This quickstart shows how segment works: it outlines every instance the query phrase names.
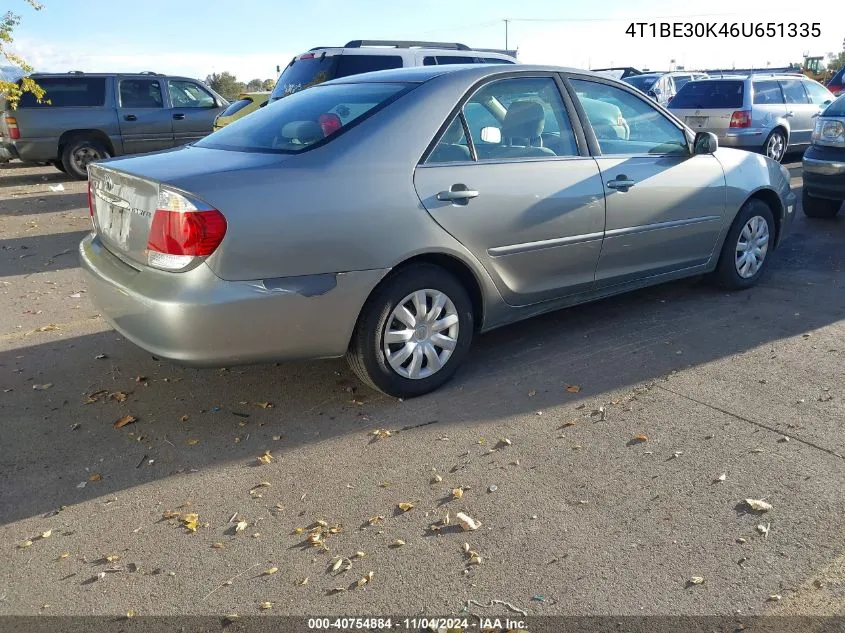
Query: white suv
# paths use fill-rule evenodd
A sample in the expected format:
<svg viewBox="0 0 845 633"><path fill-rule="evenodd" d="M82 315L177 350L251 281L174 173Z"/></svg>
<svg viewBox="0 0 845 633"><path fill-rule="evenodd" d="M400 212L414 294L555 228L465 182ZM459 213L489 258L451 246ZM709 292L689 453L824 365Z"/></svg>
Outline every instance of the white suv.
<svg viewBox="0 0 845 633"><path fill-rule="evenodd" d="M341 47L317 47L293 58L279 77L270 97L271 102L329 80L374 71L406 67L451 64L516 64L516 51L509 51L489 49L472 49L463 44L415 41L369 40L354 40Z"/></svg>

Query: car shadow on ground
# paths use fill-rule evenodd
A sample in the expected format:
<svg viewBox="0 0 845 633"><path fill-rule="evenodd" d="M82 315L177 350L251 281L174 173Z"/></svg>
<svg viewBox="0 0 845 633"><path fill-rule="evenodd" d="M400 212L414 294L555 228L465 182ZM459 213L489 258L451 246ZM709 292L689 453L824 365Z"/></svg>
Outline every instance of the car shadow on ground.
<svg viewBox="0 0 845 633"><path fill-rule="evenodd" d="M0 201L0 216L18 217L50 213L59 213L71 211L77 212L81 209L86 209L88 204L87 199L87 193L83 192L75 193L54 193L45 188L45 192L17 196Z"/></svg>
<svg viewBox="0 0 845 633"><path fill-rule="evenodd" d="M16 162L0 164L0 188L27 185L35 185L45 183L53 183L76 182L73 178L62 172L57 169L53 172L43 173L39 170L34 173L21 173L27 169L31 170L38 166Z"/></svg>
<svg viewBox="0 0 845 633"><path fill-rule="evenodd" d="M341 360L212 369L183 368L153 358L112 331L47 341L55 332L21 334L1 353L0 434L0 522L7 523L178 474L240 460L246 467L268 449L279 459L298 447L339 436L362 434L379 427L409 432L422 425L439 424L446 434L453 425L488 423L541 410L552 416L576 405L597 406L609 392L629 389L687 367L703 365L835 323L845 314L843 283L845 222L813 223L801 219L777 255L769 274L756 289L729 294L700 279L680 281L534 318L478 337L469 360L453 382L434 394L404 402L370 391L358 384ZM93 469L104 477L80 487ZM120 428L113 424L127 415L138 419ZM577 393L566 389L578 384Z"/></svg>
<svg viewBox="0 0 845 633"><path fill-rule="evenodd" d="M0 279L12 276L39 273L56 270L75 268L79 267L78 248L80 242L90 231L81 230L58 233L6 239L0 239ZM85 221L90 227L90 222Z"/></svg>

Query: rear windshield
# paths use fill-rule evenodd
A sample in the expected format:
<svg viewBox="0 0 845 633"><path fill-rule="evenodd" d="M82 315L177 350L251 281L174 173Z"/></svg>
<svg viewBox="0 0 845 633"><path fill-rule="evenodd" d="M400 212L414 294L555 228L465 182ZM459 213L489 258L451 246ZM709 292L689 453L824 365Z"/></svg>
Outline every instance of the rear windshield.
<svg viewBox="0 0 845 633"><path fill-rule="evenodd" d="M247 98L238 100L229 105L229 107L225 110L224 110L220 116L228 117L233 115L244 108L251 104L252 100Z"/></svg>
<svg viewBox="0 0 845 633"><path fill-rule="evenodd" d="M708 80L706 81L692 81L687 83L675 96L669 106L670 109L720 109L741 108L743 103L743 82L739 80Z"/></svg>
<svg viewBox="0 0 845 633"><path fill-rule="evenodd" d="M290 64L280 76L269 100L274 101L304 89L309 88L329 80L381 70L403 67L402 57L393 55L357 55L353 54L326 56L321 53L313 58L294 60Z"/></svg>
<svg viewBox="0 0 845 633"><path fill-rule="evenodd" d="M647 92L654 85L658 78L654 76L632 76L624 79L625 82L633 86L643 92Z"/></svg>
<svg viewBox="0 0 845 633"><path fill-rule="evenodd" d="M270 96L270 100L274 101L299 91L319 84L334 78L337 61L340 56L325 56L319 55L310 59L293 60L281 74Z"/></svg>
<svg viewBox="0 0 845 633"><path fill-rule="evenodd" d="M845 95L838 98L831 104L826 108L823 114L825 116L845 116Z"/></svg>
<svg viewBox="0 0 845 633"><path fill-rule="evenodd" d="M240 151L298 153L335 136L352 125L375 112L411 89L416 84L398 83L359 83L322 86L313 90L304 91L259 110L240 120L238 125L227 126L197 142L195 146Z"/></svg>
<svg viewBox="0 0 845 633"><path fill-rule="evenodd" d="M45 94L40 105L32 93L27 92L22 95L18 107L23 108L46 107L90 107L103 106L105 102L105 78L101 77L69 78L36 78L35 79L39 86L45 90Z"/></svg>

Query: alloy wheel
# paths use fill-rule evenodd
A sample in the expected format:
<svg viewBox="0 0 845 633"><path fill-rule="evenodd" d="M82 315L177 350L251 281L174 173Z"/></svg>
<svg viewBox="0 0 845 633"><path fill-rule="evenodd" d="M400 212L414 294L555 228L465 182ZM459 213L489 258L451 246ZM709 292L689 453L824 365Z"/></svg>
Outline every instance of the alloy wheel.
<svg viewBox="0 0 845 633"><path fill-rule="evenodd" d="M774 160L779 162L782 159L785 152L785 147L786 143L784 137L778 133L773 133L769 138L766 144L766 155Z"/></svg>

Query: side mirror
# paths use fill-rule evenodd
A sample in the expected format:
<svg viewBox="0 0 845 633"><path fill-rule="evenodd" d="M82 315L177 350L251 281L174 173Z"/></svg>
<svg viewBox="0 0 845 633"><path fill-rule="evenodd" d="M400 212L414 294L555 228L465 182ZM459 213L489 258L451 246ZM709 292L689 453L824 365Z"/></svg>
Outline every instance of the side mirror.
<svg viewBox="0 0 845 633"><path fill-rule="evenodd" d="M502 136L500 128L491 126L482 128L480 132L480 137L483 142L487 143L496 144L500 144L502 141Z"/></svg>
<svg viewBox="0 0 845 633"><path fill-rule="evenodd" d="M694 141L693 150L693 154L697 155L714 154L718 148L718 140L716 135L711 132L697 132Z"/></svg>

